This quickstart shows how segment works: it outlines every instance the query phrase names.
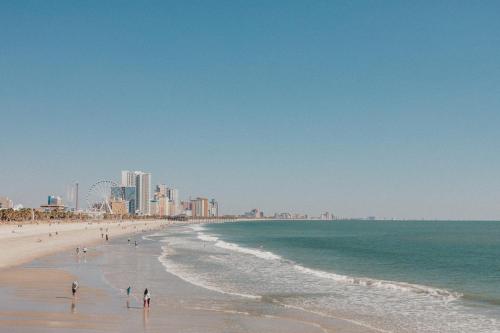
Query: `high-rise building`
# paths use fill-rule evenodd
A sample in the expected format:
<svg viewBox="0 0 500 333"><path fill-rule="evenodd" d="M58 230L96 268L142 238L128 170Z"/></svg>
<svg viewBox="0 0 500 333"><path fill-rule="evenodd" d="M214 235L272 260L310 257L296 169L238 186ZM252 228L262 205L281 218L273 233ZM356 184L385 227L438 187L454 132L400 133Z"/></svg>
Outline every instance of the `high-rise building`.
<svg viewBox="0 0 500 333"><path fill-rule="evenodd" d="M161 197L157 198L158 204L158 215L161 216L169 216L170 214L170 210L169 201L167 197L165 196L159 196Z"/></svg>
<svg viewBox="0 0 500 333"><path fill-rule="evenodd" d="M111 190L111 196L113 200L122 200L127 202L128 204L128 214L136 214L136 187L134 186L121 186L117 187L112 187Z"/></svg>
<svg viewBox="0 0 500 333"><path fill-rule="evenodd" d="M173 202L177 205L181 204L180 203L179 197L179 193L178 189L174 188L167 188L167 196L169 199L169 200Z"/></svg>
<svg viewBox="0 0 500 333"><path fill-rule="evenodd" d="M166 185L162 184L156 186L156 189L154 194L154 198L157 203L157 207L156 214L153 215L165 216L168 216L169 214L170 209L169 204L169 199L167 195L168 191L168 189Z"/></svg>
<svg viewBox="0 0 500 333"><path fill-rule="evenodd" d="M168 189L166 185L164 184L158 184L160 185L156 185L155 195L156 194L160 194L162 196L167 196L168 192Z"/></svg>
<svg viewBox="0 0 500 333"><path fill-rule="evenodd" d="M135 187L136 185L136 178L137 172L125 170L124 169L121 173L121 186L130 187Z"/></svg>
<svg viewBox="0 0 500 333"><path fill-rule="evenodd" d="M13 208L13 204L12 200L11 200L7 197L0 197L0 209L8 209Z"/></svg>
<svg viewBox="0 0 500 333"><path fill-rule="evenodd" d="M151 193L151 173L145 173L137 170L136 175L136 205L139 214L144 215L150 215L150 203L152 198Z"/></svg>
<svg viewBox="0 0 500 333"><path fill-rule="evenodd" d="M179 197L179 193L178 189L174 188L167 188L167 196L169 200L169 214L170 216L174 216L178 214L181 210L181 203Z"/></svg>
<svg viewBox="0 0 500 333"><path fill-rule="evenodd" d="M197 198L193 200L192 201L192 216L195 217L208 217L208 199L204 198Z"/></svg>
<svg viewBox="0 0 500 333"><path fill-rule="evenodd" d="M208 213L209 217L218 217L219 215L219 209L218 202L214 199L212 199L209 203Z"/></svg>

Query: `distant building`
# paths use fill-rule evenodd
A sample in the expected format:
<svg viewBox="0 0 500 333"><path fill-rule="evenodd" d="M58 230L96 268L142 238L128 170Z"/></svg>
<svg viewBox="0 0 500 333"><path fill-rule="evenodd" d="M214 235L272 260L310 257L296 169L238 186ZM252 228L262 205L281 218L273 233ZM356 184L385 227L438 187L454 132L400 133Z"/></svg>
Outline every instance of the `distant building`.
<svg viewBox="0 0 500 333"><path fill-rule="evenodd" d="M150 215L150 202L152 198L151 193L151 173L146 173L138 171L136 173L136 199L137 211L142 215Z"/></svg>
<svg viewBox="0 0 500 333"><path fill-rule="evenodd" d="M120 215L125 215L129 213L129 204L127 201L121 200L117 200L119 201L112 200L111 203L111 210L113 214Z"/></svg>
<svg viewBox="0 0 500 333"><path fill-rule="evenodd" d="M148 215L152 215L157 216L159 215L159 201L155 199L151 200L150 199L149 210L150 210Z"/></svg>
<svg viewBox="0 0 500 333"><path fill-rule="evenodd" d="M218 217L219 215L219 207L218 202L214 199L213 199L209 202L208 215L210 217Z"/></svg>
<svg viewBox="0 0 500 333"><path fill-rule="evenodd" d="M62 198L59 196L49 195L47 200L47 204L43 205L40 206L40 208L46 211L59 210L64 210L65 208Z"/></svg>
<svg viewBox="0 0 500 333"><path fill-rule="evenodd" d="M285 213L275 213L274 216L275 219L290 219L292 218L292 214L287 212L283 212Z"/></svg>
<svg viewBox="0 0 500 333"><path fill-rule="evenodd" d="M188 216L192 216L192 210L193 204L192 206L192 201L181 201L180 204L181 214L184 214Z"/></svg>
<svg viewBox="0 0 500 333"><path fill-rule="evenodd" d="M151 173L147 173L140 171L135 171L123 170L121 173L121 187L135 187L134 212L141 215L151 215L151 209L150 209L152 197L151 192Z"/></svg>
<svg viewBox="0 0 500 333"><path fill-rule="evenodd" d="M161 185L156 185L155 194L159 194L163 196L167 196L168 194L168 187L164 184L159 184Z"/></svg>
<svg viewBox="0 0 500 333"><path fill-rule="evenodd" d="M195 217L208 217L208 199L204 198L197 198L193 200L191 200L192 206L192 216Z"/></svg>
<svg viewBox="0 0 500 333"><path fill-rule="evenodd" d="M127 202L128 204L128 214L135 214L136 212L136 187L134 186L120 186L118 187L112 187L111 190L111 196L113 200L122 200Z"/></svg>
<svg viewBox="0 0 500 333"><path fill-rule="evenodd" d="M181 203L180 202L179 197L179 193L178 189L174 188L167 188L167 197L168 197L170 201L172 201L177 204Z"/></svg>
<svg viewBox="0 0 500 333"><path fill-rule="evenodd" d="M11 200L7 197L0 197L0 209L8 209L13 208L13 201Z"/></svg>
<svg viewBox="0 0 500 333"><path fill-rule="evenodd" d="M162 184L163 185L157 185L156 188L154 195L154 199L156 202L157 207L156 208L153 214L153 209L151 214L153 215L166 216L170 215L170 210L169 199L167 195L168 191L168 189L166 185Z"/></svg>
<svg viewBox="0 0 500 333"><path fill-rule="evenodd" d="M121 173L121 186L128 187L135 187L136 185L136 172L134 171L123 170Z"/></svg>
<svg viewBox="0 0 500 333"><path fill-rule="evenodd" d="M171 215L170 212L170 203L168 199L168 197L164 196L157 198L158 202L158 215L161 216L167 216Z"/></svg>
<svg viewBox="0 0 500 333"><path fill-rule="evenodd" d="M250 211L243 214L243 217L248 218L260 218L261 214L260 215L260 210L257 208L255 208Z"/></svg>
<svg viewBox="0 0 500 333"><path fill-rule="evenodd" d="M179 208L174 202L169 200L168 203L168 212L167 216L175 216L179 214L180 213Z"/></svg>
<svg viewBox="0 0 500 333"><path fill-rule="evenodd" d="M56 196L50 195L48 197L48 205L63 205L63 202L61 197L60 196Z"/></svg>

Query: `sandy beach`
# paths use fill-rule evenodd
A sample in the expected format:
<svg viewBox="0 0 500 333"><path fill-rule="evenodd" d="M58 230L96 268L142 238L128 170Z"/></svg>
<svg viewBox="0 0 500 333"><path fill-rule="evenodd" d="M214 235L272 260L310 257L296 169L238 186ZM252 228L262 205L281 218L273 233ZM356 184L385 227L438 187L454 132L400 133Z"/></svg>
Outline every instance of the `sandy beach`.
<svg viewBox="0 0 500 333"><path fill-rule="evenodd" d="M222 294L196 286L168 273L157 259L160 254L155 244L143 236L152 234L166 222L150 221L139 222L43 225L24 226L18 230L16 226L2 226L0 237L1 248L0 295L3 301L0 305L0 332L217 332L289 332L293 333L340 332L359 333L373 331L345 321L328 318L281 307L263 300L255 300ZM152 308L144 310L142 304L142 292L147 286L152 292ZM81 283L76 299L71 296L70 285L74 279ZM74 249L77 245L88 247L88 253L76 255ZM109 242L101 239L101 228L108 228ZM128 285L132 286L131 296L127 298L125 291ZM47 235L57 230L58 235ZM139 246L132 245L137 239Z"/></svg>
<svg viewBox="0 0 500 333"><path fill-rule="evenodd" d="M102 236L107 234L110 238L143 231L156 229L168 223L164 220L142 220L140 221L101 221L79 222L63 222L23 224L8 224L0 225L0 268L18 265L43 256L51 254L71 248L82 247L106 241Z"/></svg>

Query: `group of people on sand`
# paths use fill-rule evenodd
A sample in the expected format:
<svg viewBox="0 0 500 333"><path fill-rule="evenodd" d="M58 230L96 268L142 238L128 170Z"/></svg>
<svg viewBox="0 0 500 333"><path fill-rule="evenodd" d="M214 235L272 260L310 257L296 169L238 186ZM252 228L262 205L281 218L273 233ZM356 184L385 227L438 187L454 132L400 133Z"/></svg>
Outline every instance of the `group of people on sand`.
<svg viewBox="0 0 500 333"><path fill-rule="evenodd" d="M144 291L143 296L143 304L144 308L149 308L150 306L151 299L151 295L147 287ZM77 280L74 280L71 287L73 297L76 297L76 294L79 287L79 284ZM77 246L76 251L77 257L82 251L85 255L88 249L85 247L82 248ZM131 293L131 286L130 286L126 289L127 297L129 297ZM134 239L134 244L137 248L138 244L136 240L135 241ZM129 237L128 239L128 243L130 246L131 242L131 240ZM108 236L106 233L106 240L108 240ZM128 306L129 302L127 300L127 308Z"/></svg>
<svg viewBox="0 0 500 333"><path fill-rule="evenodd" d="M144 291L143 296L143 306L144 308L148 308L150 307L151 295L147 287ZM79 284L77 280L76 280L72 282L71 291L72 289L72 296L76 298L76 294L79 287ZM131 293L131 286L130 286L126 289L127 297L129 297ZM127 301L127 305L128 307L128 303Z"/></svg>
<svg viewBox="0 0 500 333"><path fill-rule="evenodd" d="M83 247L81 250L80 247L77 247L76 250L76 255L78 256L80 253L81 252L84 254L86 254L88 250L86 247Z"/></svg>
<svg viewBox="0 0 500 333"><path fill-rule="evenodd" d="M148 308L150 307L151 295L147 287L144 291L143 296L143 304L144 308ZM130 286L126 289L127 297L131 296L130 295L131 291L131 286Z"/></svg>

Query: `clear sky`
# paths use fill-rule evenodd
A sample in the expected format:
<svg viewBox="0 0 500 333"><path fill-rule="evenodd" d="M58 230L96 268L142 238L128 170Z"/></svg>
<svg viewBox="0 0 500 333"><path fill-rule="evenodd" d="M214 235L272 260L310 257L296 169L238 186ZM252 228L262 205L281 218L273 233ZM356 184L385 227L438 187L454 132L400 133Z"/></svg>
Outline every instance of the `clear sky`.
<svg viewBox="0 0 500 333"><path fill-rule="evenodd" d="M0 1L0 193L26 206L39 205L52 193L65 196L67 187L78 179L83 197L90 184L103 178L118 181L122 168L153 172L153 183L168 183L180 189L181 197L202 196L219 199L223 213L237 213L258 207L268 213L288 211L316 214L332 210L336 215L418 218L500 219L500 1L91 1Z"/></svg>

